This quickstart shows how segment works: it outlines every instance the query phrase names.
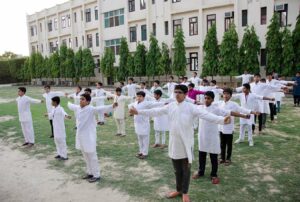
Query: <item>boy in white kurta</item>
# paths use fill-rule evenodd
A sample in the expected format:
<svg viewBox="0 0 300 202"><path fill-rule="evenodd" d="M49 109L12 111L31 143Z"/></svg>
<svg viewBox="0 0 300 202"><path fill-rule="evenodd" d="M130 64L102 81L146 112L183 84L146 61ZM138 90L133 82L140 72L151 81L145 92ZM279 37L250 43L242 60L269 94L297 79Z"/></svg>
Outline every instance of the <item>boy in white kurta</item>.
<svg viewBox="0 0 300 202"><path fill-rule="evenodd" d="M64 119L66 118L71 119L71 118L60 105L60 98L58 97L53 97L52 100L53 109L49 115L52 119L53 121L54 139L56 147L57 152L57 156L54 158L61 160L68 160L67 153L66 137L66 133Z"/></svg>
<svg viewBox="0 0 300 202"><path fill-rule="evenodd" d="M181 195L184 202L190 201L189 197L188 192L190 181L190 174L191 164L193 160L194 135L193 120L197 118L201 118L219 124L230 123L230 118L229 116L225 118L214 115L206 111L201 110L195 105L191 103L184 101L188 91L187 86L183 85L176 85L174 92L176 96L176 101L162 107L153 109L145 110L138 109L132 108L130 111L131 114L147 116L156 116L167 115L169 120L169 128L170 132L169 141L169 149L168 153L172 161L175 172L176 180L176 191L171 192L167 194L167 198L173 198L177 197Z"/></svg>
<svg viewBox="0 0 300 202"><path fill-rule="evenodd" d="M76 111L77 116L76 121L77 121L76 140L76 149L81 150L87 167L86 171L87 175L82 178L86 179L90 182L95 182L100 180L100 169L99 169L97 153L96 148L96 138L97 140L96 131L96 122L95 115L101 112L109 112L113 110L113 107L117 106L117 104L107 106L103 106L95 107L90 105L91 99L90 94L82 94L80 100L80 106L68 103L68 108L73 111Z"/></svg>
<svg viewBox="0 0 300 202"><path fill-rule="evenodd" d="M25 142L22 146L26 146L28 145L30 147L34 145L35 141L33 126L32 121L32 117L30 107L31 104L40 103L41 103L44 101L31 98L25 95L26 91L26 88L24 87L19 87L18 90L18 96L20 96L16 99L17 103L18 109L19 120L21 124L22 130L24 136Z"/></svg>
<svg viewBox="0 0 300 202"><path fill-rule="evenodd" d="M134 102L134 99L136 95L137 89L138 88L140 88L140 86L134 83L133 84L134 80L133 78L129 78L128 80L128 84L123 87L122 90L127 91L127 95L131 97L132 97L132 102Z"/></svg>
<svg viewBox="0 0 300 202"><path fill-rule="evenodd" d="M167 88L169 98L174 98L174 89L177 84L177 83L174 82L174 77L172 76L170 76L168 82L169 83L167 83L161 88L164 88L162 89Z"/></svg>
<svg viewBox="0 0 300 202"><path fill-rule="evenodd" d="M244 74L237 76L234 77L237 79L243 78L242 79L242 84L249 83L250 83L251 79L254 75L248 74L248 72L246 71L244 71Z"/></svg>
<svg viewBox="0 0 300 202"><path fill-rule="evenodd" d="M51 89L50 85L45 85L44 88L45 92L42 96L46 99L45 100L48 116L51 112L53 107L52 106L52 98L57 96L60 97L66 95L62 92L55 92L51 91ZM51 134L50 138L53 138L54 137L53 130L53 121L51 117L49 115L48 118L50 123L51 129Z"/></svg>

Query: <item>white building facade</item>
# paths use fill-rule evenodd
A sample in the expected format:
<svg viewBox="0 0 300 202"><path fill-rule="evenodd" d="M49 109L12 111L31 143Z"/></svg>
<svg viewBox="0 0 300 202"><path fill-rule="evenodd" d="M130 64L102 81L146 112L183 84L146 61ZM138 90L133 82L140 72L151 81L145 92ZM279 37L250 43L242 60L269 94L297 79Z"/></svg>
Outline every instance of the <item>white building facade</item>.
<svg viewBox="0 0 300 202"><path fill-rule="evenodd" d="M254 26L261 43L260 63L262 68L266 65L266 53L265 49L267 28L274 12L279 12L282 27L288 26L293 31L300 8L300 0L72 0L67 2L41 11L27 16L28 36L30 53L37 51L41 52L43 56L48 56L54 51L58 49L61 44L65 44L76 51L81 47L86 48L90 48L95 59L96 64L99 65L99 59L107 46L112 48L116 55L117 60L116 65L118 64L120 41L122 37L126 37L128 42L130 52L134 52L138 43L144 43L148 48L150 35L152 32L156 37L161 45L162 41L169 46L172 55L174 35L177 28L181 27L184 30L187 62L187 75L194 71L201 72L203 57L203 46L205 37L210 26L216 22L218 42L221 43L224 33L232 22L236 25L240 44L242 39L246 26Z"/></svg>

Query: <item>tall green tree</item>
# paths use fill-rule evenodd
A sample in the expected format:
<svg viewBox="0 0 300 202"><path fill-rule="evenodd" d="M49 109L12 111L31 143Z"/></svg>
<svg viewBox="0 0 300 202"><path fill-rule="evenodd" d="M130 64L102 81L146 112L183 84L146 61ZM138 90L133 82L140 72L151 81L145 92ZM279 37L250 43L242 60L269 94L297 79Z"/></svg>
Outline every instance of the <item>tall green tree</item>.
<svg viewBox="0 0 300 202"><path fill-rule="evenodd" d="M44 58L43 57L41 54L42 53L37 52L36 54L35 52L35 65L36 77L38 78L42 78L45 74Z"/></svg>
<svg viewBox="0 0 300 202"><path fill-rule="evenodd" d="M52 56L51 54L49 61L50 60L51 76L53 78L60 78L60 61L59 54L56 50L53 54L52 52Z"/></svg>
<svg viewBox="0 0 300 202"><path fill-rule="evenodd" d="M279 14L276 12L274 12L270 25L268 26L268 30L266 36L266 41L267 61L267 66L266 70L267 72L274 71L281 73L281 61L282 47L281 43L282 39L282 36L280 32L280 25Z"/></svg>
<svg viewBox="0 0 300 202"><path fill-rule="evenodd" d="M282 40L282 59L283 57L282 64L282 75L286 76L290 76L294 74L293 68L295 56L293 46L292 36L290 30L287 28L284 29Z"/></svg>
<svg viewBox="0 0 300 202"><path fill-rule="evenodd" d="M162 44L161 57L159 61L159 74L161 75L165 74L167 78L167 75L171 75L172 73L171 63L170 52L168 47L167 44L163 43Z"/></svg>
<svg viewBox="0 0 300 202"><path fill-rule="evenodd" d="M46 56L44 59L44 70L45 68L44 77L47 78L51 78L51 63L50 59Z"/></svg>
<svg viewBox="0 0 300 202"><path fill-rule="evenodd" d="M115 56L114 53L111 48L106 48L104 52L104 55L102 56L100 66L101 64L101 72L105 75L103 76L109 77L113 79L114 79L115 71L114 64L115 60Z"/></svg>
<svg viewBox="0 0 300 202"><path fill-rule="evenodd" d="M244 72L246 70L249 72L254 73L258 73L260 70L258 57L259 55L261 44L253 26L251 28L247 27L245 30L240 48L240 73Z"/></svg>
<svg viewBox="0 0 300 202"><path fill-rule="evenodd" d="M30 73L30 76L33 80L33 78L37 78L36 76L36 72L35 63L36 53L32 53L30 56L28 64L28 68Z"/></svg>
<svg viewBox="0 0 300 202"><path fill-rule="evenodd" d="M127 42L126 38L122 37L120 47L119 56L120 54L120 59L118 71L117 70L116 76L118 81L123 81L127 78L128 74L128 68L127 63L129 55L128 43Z"/></svg>
<svg viewBox="0 0 300 202"><path fill-rule="evenodd" d="M136 51L134 55L134 60L135 72L135 76L145 76L146 74L146 48L144 44L140 43L137 46Z"/></svg>
<svg viewBox="0 0 300 202"><path fill-rule="evenodd" d="M149 49L146 56L146 74L148 77L148 79L151 75L154 79L154 76L158 75L160 73L159 70L159 62L161 57L161 53L160 49L158 45L158 41L157 40L153 34L151 34L150 37L150 44Z"/></svg>
<svg viewBox="0 0 300 202"><path fill-rule="evenodd" d="M182 29L177 29L175 34L174 45L174 52L172 68L173 72L178 76L181 76L186 74L186 54L185 47L184 42L185 44L184 35Z"/></svg>
<svg viewBox="0 0 300 202"><path fill-rule="evenodd" d="M294 62L296 69L294 71L300 70L300 13L297 18L296 24L294 29L293 32L293 36L292 34L293 40L293 44L295 56L295 60Z"/></svg>
<svg viewBox="0 0 300 202"><path fill-rule="evenodd" d="M220 75L228 75L233 76L237 74L238 72L239 58L238 39L238 35L236 31L235 26L236 25L232 24L229 29L229 30L225 32L223 38L222 42L220 46Z"/></svg>
<svg viewBox="0 0 300 202"><path fill-rule="evenodd" d="M83 48L82 55L82 59L83 75L84 77L88 77L90 80L90 76L91 77L95 75L94 73L95 65L93 57L90 49L89 48L85 48L84 50Z"/></svg>
<svg viewBox="0 0 300 202"><path fill-rule="evenodd" d="M135 69L134 58L132 54L130 53L129 53L127 61L128 75L129 76L133 77L134 75L135 77Z"/></svg>
<svg viewBox="0 0 300 202"><path fill-rule="evenodd" d="M68 49L66 45L64 44L62 44L59 49L59 53L60 67L60 77L62 78L66 78L66 73L65 75L66 69L66 65L67 53L67 49Z"/></svg>
<svg viewBox="0 0 300 202"><path fill-rule="evenodd" d="M72 80L75 76L76 71L75 66L75 57L73 49L69 48L68 47L66 55L66 59L64 63L65 69L65 77L70 78L72 78Z"/></svg>
<svg viewBox="0 0 300 202"><path fill-rule="evenodd" d="M77 83L82 77L83 68L82 67L82 50L81 46L77 52L76 52L74 61L75 65L74 63L75 67L75 79Z"/></svg>
<svg viewBox="0 0 300 202"><path fill-rule="evenodd" d="M203 64L202 75L203 77L208 76L214 76L218 74L219 60L218 56L219 52L218 42L217 37L216 25L214 23L213 26L209 29L205 39L204 42L203 51L204 49L204 55Z"/></svg>

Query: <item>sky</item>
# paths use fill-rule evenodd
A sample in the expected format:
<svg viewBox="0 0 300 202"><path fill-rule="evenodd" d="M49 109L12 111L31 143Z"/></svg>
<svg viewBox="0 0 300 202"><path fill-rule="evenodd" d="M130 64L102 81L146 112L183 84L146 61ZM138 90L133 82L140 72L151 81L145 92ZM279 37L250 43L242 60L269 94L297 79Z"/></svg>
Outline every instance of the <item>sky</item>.
<svg viewBox="0 0 300 202"><path fill-rule="evenodd" d="M26 14L33 14L46 8L49 8L56 5L56 4L60 4L65 2L68 0L1 0L0 5L0 56L6 51L10 51L22 55L27 56L29 55L28 40L26 18Z"/></svg>

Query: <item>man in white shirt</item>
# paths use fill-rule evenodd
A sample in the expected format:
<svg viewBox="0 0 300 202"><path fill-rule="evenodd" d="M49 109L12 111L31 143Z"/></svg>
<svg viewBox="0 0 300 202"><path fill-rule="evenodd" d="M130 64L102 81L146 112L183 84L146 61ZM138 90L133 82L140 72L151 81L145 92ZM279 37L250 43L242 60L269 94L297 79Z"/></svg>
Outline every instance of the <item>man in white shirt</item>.
<svg viewBox="0 0 300 202"><path fill-rule="evenodd" d="M50 85L45 85L44 88L45 92L42 96L46 99L45 100L47 111L47 112L50 116L50 114L53 108L52 103L52 98L57 96L60 97L66 95L62 92L55 92L51 91L51 89ZM54 137L53 130L53 122L51 117L49 116L48 117L51 127L51 134L50 138L53 138Z"/></svg>
<svg viewBox="0 0 300 202"><path fill-rule="evenodd" d="M136 95L137 89L138 88L140 88L140 86L134 83L133 84L134 80L133 78L129 78L128 80L128 84L123 87L122 89L123 91L127 91L127 95L131 97L132 97L132 102L134 102L134 99Z"/></svg>
<svg viewBox="0 0 300 202"><path fill-rule="evenodd" d="M227 118L217 116L207 112L201 110L195 105L185 101L188 89L185 85L176 85L174 92L176 96L176 101L162 107L153 109L145 110L136 109L134 108L130 109L131 114L147 116L157 116L168 115L169 121L169 128L170 132L169 139L169 156L172 160L173 166L175 171L176 179L176 191L167 194L167 198L174 198L182 195L183 202L188 202L190 201L188 193L191 171L190 171L193 158L194 136L193 120L197 118L201 118L219 124L225 124L230 122L230 116L226 117Z"/></svg>
<svg viewBox="0 0 300 202"><path fill-rule="evenodd" d="M22 146L27 146L31 147L34 145L35 141L33 126L32 121L32 115L30 109L30 105L33 104L37 103L41 103L44 101L31 98L25 95L26 93L26 88L24 87L19 87L18 90L18 96L20 96L16 99L17 103L18 110L19 120L21 124L22 130L24 136L25 142Z"/></svg>
<svg viewBox="0 0 300 202"><path fill-rule="evenodd" d="M198 86L202 81L202 79L197 76L197 72L193 72L193 76L187 80L192 83L196 86Z"/></svg>
<svg viewBox="0 0 300 202"><path fill-rule="evenodd" d="M166 83L163 87L163 88L167 88L168 90L168 95L170 98L174 98L174 89L177 84L178 83L173 82L174 78L175 77L171 76L170 75L168 83Z"/></svg>
<svg viewBox="0 0 300 202"><path fill-rule="evenodd" d="M244 71L244 74L237 76L234 77L237 79L242 78L242 85L246 83L250 83L251 79L254 75L248 74L248 72L246 71Z"/></svg>

